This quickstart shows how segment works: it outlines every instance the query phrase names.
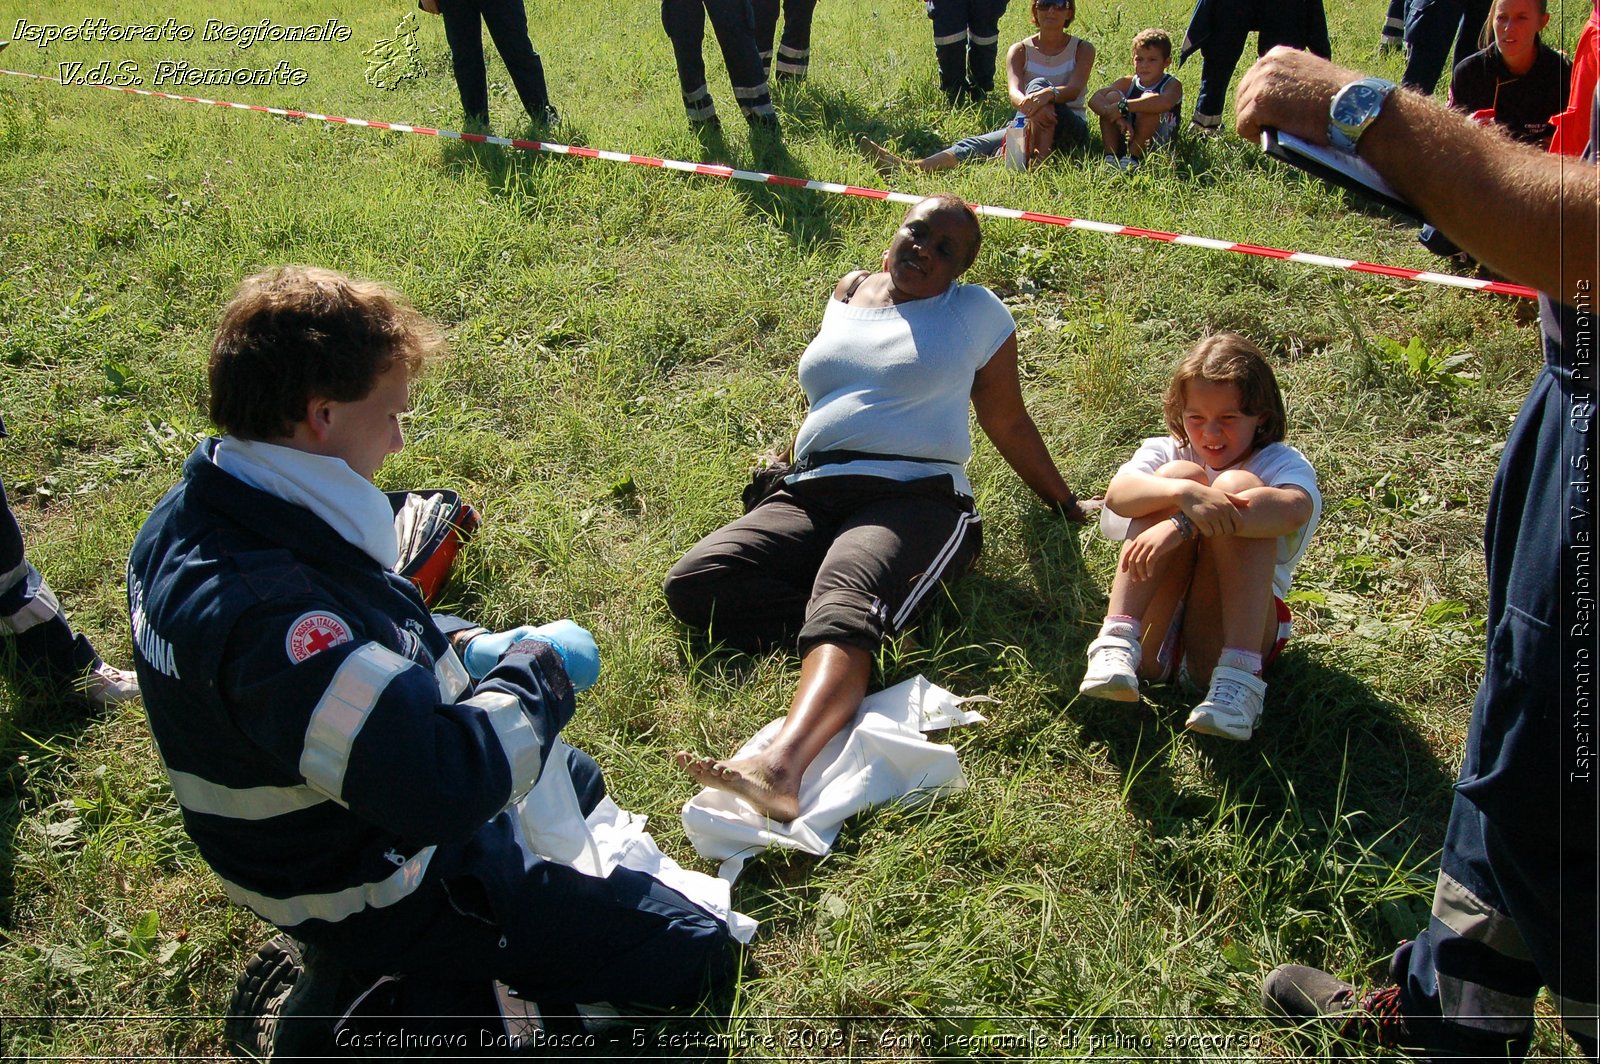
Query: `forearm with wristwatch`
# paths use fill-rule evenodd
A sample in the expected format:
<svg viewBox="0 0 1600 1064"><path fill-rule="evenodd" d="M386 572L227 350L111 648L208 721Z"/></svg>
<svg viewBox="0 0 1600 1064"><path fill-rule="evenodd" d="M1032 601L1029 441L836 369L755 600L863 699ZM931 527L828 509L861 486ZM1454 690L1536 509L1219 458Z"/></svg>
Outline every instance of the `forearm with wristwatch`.
<svg viewBox="0 0 1600 1064"><path fill-rule="evenodd" d="M1561 160L1510 141L1417 93L1367 78L1309 54L1275 47L1246 74L1237 94L1239 131L1250 140L1258 139L1263 128L1276 128L1314 142L1348 143L1404 197L1464 251L1505 277L1544 290L1566 290L1578 277L1593 276L1600 190L1593 167L1562 165Z"/></svg>

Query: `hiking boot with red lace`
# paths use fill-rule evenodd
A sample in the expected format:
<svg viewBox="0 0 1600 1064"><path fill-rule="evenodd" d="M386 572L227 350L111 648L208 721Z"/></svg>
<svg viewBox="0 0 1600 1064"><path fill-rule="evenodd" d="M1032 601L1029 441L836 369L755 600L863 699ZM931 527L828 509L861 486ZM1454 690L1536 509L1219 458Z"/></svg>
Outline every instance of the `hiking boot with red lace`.
<svg viewBox="0 0 1600 1064"><path fill-rule="evenodd" d="M1400 986L1390 985L1359 995L1355 987L1326 972L1307 966L1289 964L1280 966L1269 973L1262 985L1262 1002L1267 1009L1300 1020L1328 1019L1338 1022L1337 1034L1341 1038L1374 1042L1384 1047L1399 1048L1415 1044L1399 1011Z"/></svg>

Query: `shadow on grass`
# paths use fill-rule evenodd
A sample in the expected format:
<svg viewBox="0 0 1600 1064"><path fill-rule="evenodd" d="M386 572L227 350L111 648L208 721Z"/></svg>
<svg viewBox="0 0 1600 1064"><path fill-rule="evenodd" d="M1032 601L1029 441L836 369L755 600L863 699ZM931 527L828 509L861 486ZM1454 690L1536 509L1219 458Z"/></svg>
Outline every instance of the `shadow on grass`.
<svg viewBox="0 0 1600 1064"><path fill-rule="evenodd" d="M524 192L529 179L546 166L556 162L548 152L452 139L442 145L440 156L445 171L455 178L478 175L488 191L495 196L507 196ZM582 146L585 138L582 130L566 123L552 128L530 123L519 131L506 134L514 139ZM469 127L468 132L483 132Z"/></svg>
<svg viewBox="0 0 1600 1064"><path fill-rule="evenodd" d="M950 142L945 135L927 126L889 121L894 117L881 110L862 107L855 97L840 89L804 83L798 91L792 90L783 97L785 117L792 115L796 123L816 128L818 134L851 151L855 151L857 139L863 134L881 143L895 141L900 147L900 154L922 157L947 148ZM1004 91L996 91L982 103L961 107L964 125L971 124L962 136L985 133L1005 126L1014 112Z"/></svg>
<svg viewBox="0 0 1600 1064"><path fill-rule="evenodd" d="M1182 722L1199 695L1174 685L1147 688L1147 701L1135 705L1078 698L1068 708L1086 744L1101 744L1122 774L1126 806L1145 826L1152 841L1178 840L1219 825L1250 835L1338 836L1364 856L1374 856L1398 870L1425 858L1441 845L1456 767L1440 762L1398 705L1375 696L1364 683L1322 660L1316 651L1291 646L1271 671L1267 706L1252 742L1242 743L1184 732ZM1199 768L1198 778L1178 767L1186 758Z"/></svg>
<svg viewBox="0 0 1600 1064"><path fill-rule="evenodd" d="M13 927L15 892L15 862L25 803L38 797L32 766L47 766L61 755L60 747L73 747L85 731L116 710L94 711L81 702L45 690L37 684L21 681L4 684L5 701L0 702L0 761L6 768L0 779L0 931Z"/></svg>

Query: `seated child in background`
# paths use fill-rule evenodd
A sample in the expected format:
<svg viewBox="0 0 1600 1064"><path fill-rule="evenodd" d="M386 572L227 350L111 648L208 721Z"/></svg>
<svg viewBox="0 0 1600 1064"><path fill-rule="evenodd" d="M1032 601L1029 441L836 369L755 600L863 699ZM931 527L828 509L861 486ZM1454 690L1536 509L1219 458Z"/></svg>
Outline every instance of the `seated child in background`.
<svg viewBox="0 0 1600 1064"><path fill-rule="evenodd" d="M1285 406L1271 367L1255 343L1238 334L1224 333L1201 340L1180 361L1162 399L1169 436L1147 439L1110 481L1101 526L1108 537L1125 539L1101 632L1090 644L1081 694L1121 701L1139 699L1139 679L1164 680L1175 674L1209 684L1208 693L1186 718L1189 730L1247 741L1262 710L1266 686L1260 675L1287 641L1290 618L1284 602L1292 574L1320 518L1321 502L1315 473L1303 454L1285 443Z"/></svg>
<svg viewBox="0 0 1600 1064"><path fill-rule="evenodd" d="M1032 19L1039 32L1010 47L1006 62L1010 97L1019 117L1026 120L1029 162L1045 158L1057 143L1080 148L1088 143L1088 126L1083 115L1086 91L1095 56L1093 45L1066 32L1075 17L1075 0L1032 0ZM932 172L952 168L971 158L990 158L1004 151L1005 128L969 137L920 160L906 160L864 136L860 143L869 160L886 176L905 166Z"/></svg>
<svg viewBox="0 0 1600 1064"><path fill-rule="evenodd" d="M1087 105L1099 118L1106 163L1128 171L1136 168L1148 149L1169 143L1181 120L1183 88L1181 82L1166 70L1171 64L1171 41L1164 31L1152 28L1139 31L1132 43L1133 73L1096 92Z"/></svg>

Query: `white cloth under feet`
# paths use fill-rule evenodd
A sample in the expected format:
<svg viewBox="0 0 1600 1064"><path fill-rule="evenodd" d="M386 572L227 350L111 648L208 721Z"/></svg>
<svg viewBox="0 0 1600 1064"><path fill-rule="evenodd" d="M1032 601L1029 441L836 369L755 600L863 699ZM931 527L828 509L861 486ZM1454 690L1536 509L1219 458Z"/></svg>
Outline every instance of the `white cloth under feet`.
<svg viewBox="0 0 1600 1064"><path fill-rule="evenodd" d="M966 781L953 747L930 742L923 733L986 720L980 713L961 708L965 702L993 701L985 696L961 698L920 676L866 697L854 723L827 744L804 773L799 796L800 815L788 825L769 819L730 792L706 787L683 807L682 817L685 833L701 856L722 862L718 874L731 885L749 858L770 847L796 849L820 856L828 853L846 818L866 809L913 794L933 794L965 789ZM739 749L735 758L750 757L767 746L781 727L782 718L767 725Z"/></svg>

